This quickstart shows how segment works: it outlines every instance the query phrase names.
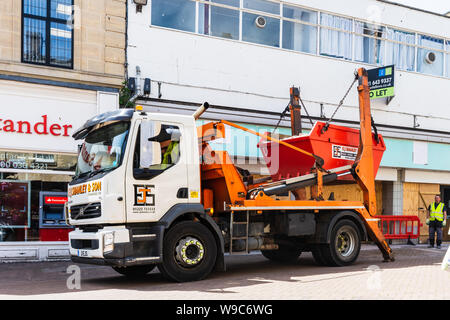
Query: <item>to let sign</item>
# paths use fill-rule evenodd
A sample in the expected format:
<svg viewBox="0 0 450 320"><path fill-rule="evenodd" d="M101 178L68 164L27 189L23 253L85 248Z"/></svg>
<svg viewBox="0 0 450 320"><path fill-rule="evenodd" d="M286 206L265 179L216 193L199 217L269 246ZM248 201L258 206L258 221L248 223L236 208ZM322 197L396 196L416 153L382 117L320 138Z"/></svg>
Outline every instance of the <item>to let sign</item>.
<svg viewBox="0 0 450 320"><path fill-rule="evenodd" d="M368 79L370 90L370 99L385 98L394 96L394 65L390 65L392 66L388 66L370 70L368 70Z"/></svg>

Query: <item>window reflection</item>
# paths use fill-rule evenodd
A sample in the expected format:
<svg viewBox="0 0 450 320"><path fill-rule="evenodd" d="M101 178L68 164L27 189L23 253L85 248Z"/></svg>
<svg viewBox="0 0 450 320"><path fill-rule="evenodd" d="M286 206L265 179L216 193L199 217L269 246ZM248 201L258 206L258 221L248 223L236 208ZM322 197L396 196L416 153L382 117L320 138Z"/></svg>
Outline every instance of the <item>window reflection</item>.
<svg viewBox="0 0 450 320"><path fill-rule="evenodd" d="M36 63L45 63L46 59L46 26L45 21L42 21L28 18L24 18L23 41L24 55L23 57L25 61Z"/></svg>
<svg viewBox="0 0 450 320"><path fill-rule="evenodd" d="M370 24L363 22L355 21L355 31L357 34L368 35L366 36L355 35L355 60L358 61L377 65L381 64L381 62L384 56L384 41L379 39L386 36L386 30L384 27Z"/></svg>
<svg viewBox="0 0 450 320"><path fill-rule="evenodd" d="M64 171L74 171L76 166L76 156L72 155L56 154L19 153L9 152L0 152L0 169L17 170L41 170Z"/></svg>
<svg viewBox="0 0 450 320"><path fill-rule="evenodd" d="M239 40L239 11L231 9L220 7L212 5L204 5L202 4L199 9L199 32L204 34L230 39ZM230 5L233 3L225 3Z"/></svg>
<svg viewBox="0 0 450 320"><path fill-rule="evenodd" d="M317 27L285 20L283 22L283 48L310 53L315 53L317 45ZM317 23L317 13L295 7L284 5L283 8L283 17L297 20L315 24Z"/></svg>
<svg viewBox="0 0 450 320"><path fill-rule="evenodd" d="M72 14L72 0L51 0L51 17L66 20L70 19Z"/></svg>
<svg viewBox="0 0 450 320"><path fill-rule="evenodd" d="M193 32L195 31L195 17L196 5L194 1L186 0L152 0L152 24L158 26Z"/></svg>
<svg viewBox="0 0 450 320"><path fill-rule="evenodd" d="M246 8L260 11L275 14L280 14L280 4L278 3L273 2L264 0L244 0L243 3L244 8Z"/></svg>

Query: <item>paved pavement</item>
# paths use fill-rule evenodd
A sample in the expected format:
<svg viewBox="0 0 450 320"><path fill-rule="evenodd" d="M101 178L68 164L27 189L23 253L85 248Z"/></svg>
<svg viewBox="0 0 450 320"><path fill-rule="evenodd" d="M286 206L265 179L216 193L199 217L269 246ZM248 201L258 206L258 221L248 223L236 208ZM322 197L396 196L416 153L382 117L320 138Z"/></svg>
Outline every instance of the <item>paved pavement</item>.
<svg viewBox="0 0 450 320"><path fill-rule="evenodd" d="M295 265L281 265L267 260L258 253L247 256L226 256L228 271L224 273L216 272L207 279L199 282L183 283L172 283L165 281L156 269L142 279L132 280L118 274L108 267L81 265L81 289L67 289L67 279L71 275L65 272L72 262L24 263L0 264L0 299L160 299L164 300L177 299L218 299L222 300L233 299L299 299L431 299L435 300L450 299L450 272L442 271L440 265L448 245L440 250L427 248L423 245L413 246L393 246L397 261L389 263L382 263L380 254L376 247L365 245L357 262L350 267L317 267L310 253L304 253Z"/></svg>

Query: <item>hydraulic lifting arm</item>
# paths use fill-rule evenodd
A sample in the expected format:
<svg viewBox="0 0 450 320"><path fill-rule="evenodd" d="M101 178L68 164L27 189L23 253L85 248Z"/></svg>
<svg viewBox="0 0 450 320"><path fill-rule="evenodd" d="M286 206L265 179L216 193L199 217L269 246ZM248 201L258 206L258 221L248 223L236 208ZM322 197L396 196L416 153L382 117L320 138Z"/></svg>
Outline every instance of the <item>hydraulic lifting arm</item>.
<svg viewBox="0 0 450 320"><path fill-rule="evenodd" d="M368 83L368 74L366 69L360 68L358 71L358 88L360 116L360 141L357 156L352 168L352 173L356 181L362 190L363 194L363 201L365 209L357 209L363 218L366 228L371 239L376 243L383 255L385 261L394 261L393 253L377 224L379 220L375 217L377 213L375 183L375 176L373 168L373 147L372 120L370 104L370 91Z"/></svg>

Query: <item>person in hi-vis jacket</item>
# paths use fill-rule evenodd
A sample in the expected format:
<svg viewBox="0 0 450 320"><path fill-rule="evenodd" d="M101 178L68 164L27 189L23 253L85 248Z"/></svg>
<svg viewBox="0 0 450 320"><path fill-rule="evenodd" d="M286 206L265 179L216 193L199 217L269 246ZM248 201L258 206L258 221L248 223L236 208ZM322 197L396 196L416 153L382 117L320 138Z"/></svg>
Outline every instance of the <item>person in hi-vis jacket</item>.
<svg viewBox="0 0 450 320"><path fill-rule="evenodd" d="M442 228L446 226L447 212L447 208L443 202L442 204L440 195L435 195L435 201L428 207L426 224L429 225L429 248L434 247L435 239L435 232L436 234L436 244L438 249L442 248L441 247L442 239Z"/></svg>

